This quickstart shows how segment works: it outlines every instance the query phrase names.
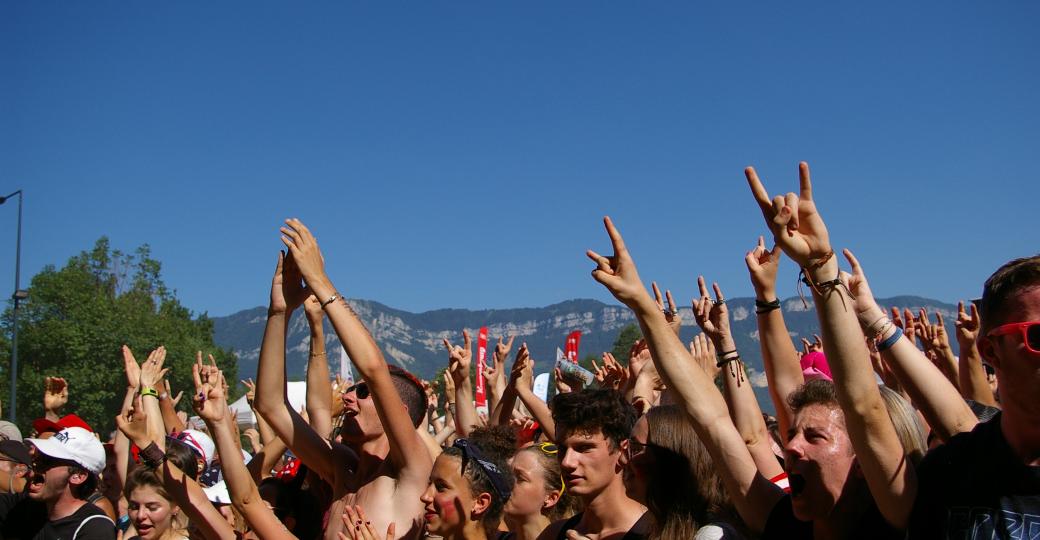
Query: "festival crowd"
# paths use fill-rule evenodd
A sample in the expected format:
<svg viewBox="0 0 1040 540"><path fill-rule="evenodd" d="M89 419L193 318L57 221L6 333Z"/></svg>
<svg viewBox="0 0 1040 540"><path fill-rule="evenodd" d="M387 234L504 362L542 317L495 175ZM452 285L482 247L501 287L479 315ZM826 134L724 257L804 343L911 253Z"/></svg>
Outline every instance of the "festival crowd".
<svg viewBox="0 0 1040 540"><path fill-rule="evenodd" d="M807 164L799 164L799 192L771 197L752 167L745 170L747 181L775 243L770 250L762 236L744 258L755 295L757 335L775 416L762 414L737 348L723 291L701 277L692 312L702 333L687 345L678 337L682 322L672 295L653 284L650 295L614 222L603 219L612 254L586 253L595 265L591 276L634 313L643 335L624 359L605 352L589 378L555 369L555 394L547 403L533 389L533 360L526 345L499 336L486 369L475 374L470 334L442 340L448 356L443 392L386 361L366 327L329 278L315 236L301 221L289 218L279 232L287 249L277 257L256 379L243 381L257 423L240 432L237 416L228 406L229 383L214 361L197 354L189 397L199 423L177 410L161 346L139 364L130 348L122 349L127 391L112 436L99 434L70 410L68 384L58 376L45 379L44 416L26 427L0 422L0 539L131 539L392 540L428 537L449 540L700 540L770 538L1040 538L1040 255L1010 260L984 282L980 301L960 304L956 320L878 305L871 292L865 267L847 248L838 253L815 201ZM776 283L778 265L785 256L798 266L802 302L814 304L821 334L796 346L784 321ZM302 306L311 331L305 408L290 406L285 371L286 333L291 314ZM327 318L359 375L356 385L330 378L323 328ZM484 377L489 412L479 413L474 401L474 378Z"/></svg>

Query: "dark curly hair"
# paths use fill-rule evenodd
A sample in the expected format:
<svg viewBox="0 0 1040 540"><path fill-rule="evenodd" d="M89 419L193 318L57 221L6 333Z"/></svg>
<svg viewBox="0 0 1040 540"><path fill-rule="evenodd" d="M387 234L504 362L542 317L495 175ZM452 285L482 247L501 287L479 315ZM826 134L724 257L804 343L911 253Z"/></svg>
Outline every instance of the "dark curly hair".
<svg viewBox="0 0 1040 540"><path fill-rule="evenodd" d="M590 433L601 432L609 441L611 450L615 451L620 448L621 441L628 439L637 418L635 408L625 400L621 393L612 389L586 389L576 392L557 394L551 402L553 420L555 424L557 441L563 441L571 432Z"/></svg>

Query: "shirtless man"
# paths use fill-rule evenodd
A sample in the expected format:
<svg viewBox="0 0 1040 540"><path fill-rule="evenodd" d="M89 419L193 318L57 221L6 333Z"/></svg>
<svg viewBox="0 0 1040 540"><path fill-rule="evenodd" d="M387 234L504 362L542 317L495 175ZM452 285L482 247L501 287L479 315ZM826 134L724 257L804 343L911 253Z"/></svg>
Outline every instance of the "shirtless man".
<svg viewBox="0 0 1040 540"><path fill-rule="evenodd" d="M423 506L420 497L427 485L433 462L416 429L425 411L426 399L420 383L402 370L390 370L373 338L325 273L323 258L313 235L298 219L289 219L281 230L289 254L280 255L272 286L268 319L260 354L255 408L300 459L332 486L334 500L326 517L325 540L335 540L344 526L341 517L348 506L360 504L375 530L386 531L391 522L396 524L396 538L418 538L422 531ZM291 314L311 293L317 298L363 380L344 394L345 417L342 429L343 444L326 442L288 403L285 390L284 358L286 329Z"/></svg>

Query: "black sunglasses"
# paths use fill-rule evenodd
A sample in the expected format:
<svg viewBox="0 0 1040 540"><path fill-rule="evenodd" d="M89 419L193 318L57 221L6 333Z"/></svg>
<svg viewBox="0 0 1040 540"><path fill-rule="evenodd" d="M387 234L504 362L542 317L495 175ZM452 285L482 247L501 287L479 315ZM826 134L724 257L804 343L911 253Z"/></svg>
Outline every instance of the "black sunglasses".
<svg viewBox="0 0 1040 540"><path fill-rule="evenodd" d="M370 390L366 382L359 382L347 388L343 393L346 394L353 392L356 392L357 399L366 399L371 395Z"/></svg>

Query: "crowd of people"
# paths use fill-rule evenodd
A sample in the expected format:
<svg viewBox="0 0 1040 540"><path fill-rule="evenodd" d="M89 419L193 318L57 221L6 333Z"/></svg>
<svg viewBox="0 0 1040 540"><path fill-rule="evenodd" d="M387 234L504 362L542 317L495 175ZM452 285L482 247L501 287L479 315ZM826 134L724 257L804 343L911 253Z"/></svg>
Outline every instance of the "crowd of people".
<svg viewBox="0 0 1040 540"><path fill-rule="evenodd" d="M755 298L758 337L775 418L760 410L730 328L730 316L721 287L701 279L692 312L702 333L687 345L680 340L681 317L670 291L649 293L616 225L605 217L611 255L589 251L593 278L635 314L643 335L624 360L605 352L590 385L556 370L554 396L546 402L533 391L533 360L525 344L499 337L486 370L475 373L470 335L463 329L461 345L447 336L444 391L387 362L365 326L329 278L315 237L301 221L290 218L280 230L286 249L278 255L255 383L244 380L257 425L242 431L228 404L229 384L215 362L198 354L188 395L202 427L178 411L163 368L166 352L159 346L140 364L128 348L122 350L127 387L115 434L103 438L75 414L63 414L69 387L60 377L45 380L44 417L32 423L30 439L13 423L0 424L0 537L7 539L263 539L388 540L430 537L451 540L586 540L796 538L1040 538L1040 255L1015 259L998 268L983 285L981 301L962 303L951 329L940 313L887 310L875 301L863 266L847 248L837 255L813 197L808 165L801 163L799 192L771 197L751 167L744 172L775 245L770 250L762 237L745 258ZM819 319L820 334L797 349L786 326L776 283L778 265L784 256L794 262ZM302 306L311 330L305 408L296 411L287 398L285 368L286 333L291 314ZM327 318L360 376L355 385L331 379L324 347ZM474 402L474 378L484 377L489 411L480 413Z"/></svg>

